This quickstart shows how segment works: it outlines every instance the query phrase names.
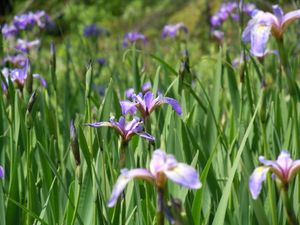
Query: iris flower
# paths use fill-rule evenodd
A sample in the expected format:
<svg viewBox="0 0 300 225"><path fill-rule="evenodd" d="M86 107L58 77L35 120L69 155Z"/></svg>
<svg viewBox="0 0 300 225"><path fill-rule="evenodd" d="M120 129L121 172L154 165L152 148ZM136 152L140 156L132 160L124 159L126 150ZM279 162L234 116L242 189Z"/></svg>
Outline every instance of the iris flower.
<svg viewBox="0 0 300 225"><path fill-rule="evenodd" d="M18 87L22 89L24 85L27 78L27 72L29 65L29 61L27 58L26 60L23 67L19 68L12 69L4 68L1 71L7 83L8 81L8 79L17 84ZM47 85L46 81L41 75L37 74L33 74L33 78L35 78L39 79L40 82L43 87L46 87Z"/></svg>
<svg viewBox="0 0 300 225"><path fill-rule="evenodd" d="M287 184L295 175L300 169L300 160L291 160L289 152L283 150L278 157L277 160L267 160L262 156L259 157L259 160L264 166L257 167L254 171L250 177L249 182L249 186L251 194L253 198L253 199L257 199L258 196L261 190L263 181L266 179L266 176L269 171L273 173L277 179L283 183L283 184Z"/></svg>
<svg viewBox="0 0 300 225"><path fill-rule="evenodd" d="M40 44L40 40L38 39L31 41L24 40L22 39L18 39L17 42L16 46L16 50L26 53L28 53L30 49L38 47Z"/></svg>
<svg viewBox="0 0 300 225"><path fill-rule="evenodd" d="M186 33L188 33L188 29L185 25L184 23L180 22L181 23L173 24L165 25L161 34L162 37L165 38L168 36L172 38L176 36L179 31L181 30Z"/></svg>
<svg viewBox="0 0 300 225"><path fill-rule="evenodd" d="M134 43L139 40L141 40L145 45L147 41L147 38L142 34L138 32L134 31L135 32L129 32L124 35L123 43L123 47L127 47L129 43Z"/></svg>
<svg viewBox="0 0 300 225"><path fill-rule="evenodd" d="M0 178L4 178L4 169L1 165L0 168Z"/></svg>
<svg viewBox="0 0 300 225"><path fill-rule="evenodd" d="M175 99L168 97L164 97L161 95L155 98L152 92L148 91L144 96L140 93L139 95L132 95L132 98L133 102L126 100L124 100L120 101L121 108L122 110L122 114L131 113L131 114L135 114L137 109L141 112L142 116L144 119L150 115L156 108L165 103L171 105L174 110L175 110L177 114L181 115L182 114L182 110L179 103Z"/></svg>
<svg viewBox="0 0 300 225"><path fill-rule="evenodd" d="M150 141L155 141L155 138L149 134L143 131L143 122L137 117L133 118L133 120L126 123L125 119L122 115L117 123L112 116L112 118L110 118L109 122L99 122L87 124L86 125L96 128L101 127L110 127L114 128L121 136L124 143L128 142L131 138L131 137L135 135L139 135L141 137Z"/></svg>
<svg viewBox="0 0 300 225"><path fill-rule="evenodd" d="M123 191L127 184L130 180L136 178L140 178L152 182L159 188L163 188L166 184L167 178L180 185L188 188L197 189L201 188L201 183L199 180L199 176L196 170L192 167L186 164L177 162L177 161L173 155L167 155L163 150L158 149L153 152L152 158L150 162L150 170L142 168L130 169L132 170L124 169L121 170L121 174L118 178L112 192L110 200L108 202L108 207L113 207L116 203L118 198Z"/></svg>
<svg viewBox="0 0 300 225"><path fill-rule="evenodd" d="M247 43L251 43L251 48L250 52L257 57L264 57L266 50L266 45L270 34L272 33L275 38L280 40L283 36L283 34L288 25L292 23L296 19L300 18L300 10L292 11L284 15L283 11L278 5L274 5L273 10L274 14L268 12L264 12L259 10L255 10L252 14L252 19L248 22L247 26L243 32L242 37L243 42Z"/></svg>
<svg viewBox="0 0 300 225"><path fill-rule="evenodd" d="M7 38L11 36L15 36L18 32L18 29L13 25L4 24L1 30L3 35L3 36Z"/></svg>

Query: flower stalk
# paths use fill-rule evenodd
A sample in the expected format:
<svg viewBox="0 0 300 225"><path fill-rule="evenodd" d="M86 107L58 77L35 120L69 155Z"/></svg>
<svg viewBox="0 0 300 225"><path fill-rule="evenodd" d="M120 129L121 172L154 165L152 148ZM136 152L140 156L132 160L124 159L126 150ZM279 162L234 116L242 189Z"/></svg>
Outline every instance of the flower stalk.
<svg viewBox="0 0 300 225"><path fill-rule="evenodd" d="M280 193L283 201L283 205L284 205L287 216L288 222L291 225L299 225L299 223L296 217L296 215L293 208L293 204L292 204L291 200L288 195L288 184L282 184L280 188Z"/></svg>

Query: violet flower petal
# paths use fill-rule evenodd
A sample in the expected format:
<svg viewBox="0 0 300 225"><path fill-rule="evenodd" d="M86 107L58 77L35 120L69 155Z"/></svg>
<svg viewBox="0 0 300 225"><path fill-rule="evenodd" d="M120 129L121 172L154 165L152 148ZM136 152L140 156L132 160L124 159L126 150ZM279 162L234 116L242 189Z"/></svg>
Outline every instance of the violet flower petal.
<svg viewBox="0 0 300 225"><path fill-rule="evenodd" d="M172 98L168 97L164 97L163 100L163 102L169 104L178 115L182 115L182 110L180 105L178 101Z"/></svg>
<svg viewBox="0 0 300 225"><path fill-rule="evenodd" d="M271 32L271 26L268 26L260 24L256 24L253 28L251 34L251 49L250 51L254 56L259 57L263 57L265 54L267 41Z"/></svg>
<svg viewBox="0 0 300 225"><path fill-rule="evenodd" d="M150 169L151 173L155 176L160 172L164 172L164 171L174 167L178 165L177 161L173 155L168 155L163 151L159 149L158 149L153 152L152 157L150 163Z"/></svg>
<svg viewBox="0 0 300 225"><path fill-rule="evenodd" d="M118 178L115 184L110 198L108 202L108 207L113 207L116 203L118 198L123 191L127 184L130 180L136 178L140 178L148 180L153 181L154 179L153 175L147 170L145 169L133 169L131 170L123 169L121 170L121 174Z"/></svg>
<svg viewBox="0 0 300 225"><path fill-rule="evenodd" d="M272 7L274 14L277 18L279 22L279 24L281 24L283 20L284 16L283 10L282 10L280 6L276 5L273 5Z"/></svg>
<svg viewBox="0 0 300 225"><path fill-rule="evenodd" d="M149 91L144 95L144 100L145 106L148 110L150 113L151 109L155 103L153 100L153 93Z"/></svg>
<svg viewBox="0 0 300 225"><path fill-rule="evenodd" d="M121 102L120 100L121 110L123 115L128 114L126 113L135 114L137 110L136 105L136 103L128 101L129 100L122 100Z"/></svg>
<svg viewBox="0 0 300 225"><path fill-rule="evenodd" d="M257 199L258 196L261 191L262 185L263 182L265 181L267 172L269 171L270 167L259 167L257 168L256 168L250 177L249 182L249 188L253 199Z"/></svg>
<svg viewBox="0 0 300 225"><path fill-rule="evenodd" d="M201 183L199 180L199 175L197 171L192 167L186 164L182 163L179 163L174 167L164 171L164 174L171 180L176 183L188 188L197 189L201 188Z"/></svg>
<svg viewBox="0 0 300 225"><path fill-rule="evenodd" d="M1 165L0 168L0 178L4 178L4 173L5 175L4 169Z"/></svg>
<svg viewBox="0 0 300 225"><path fill-rule="evenodd" d="M103 127L113 127L112 123L110 122L96 122L94 123L88 123L84 125L86 125L94 128Z"/></svg>
<svg viewBox="0 0 300 225"><path fill-rule="evenodd" d="M130 99L130 97L131 99L134 94L135 93L133 88L130 88L126 90L125 93L126 98Z"/></svg>
<svg viewBox="0 0 300 225"><path fill-rule="evenodd" d="M39 74L33 74L33 77L39 79L40 82L43 87L47 87L47 83L45 79Z"/></svg>
<svg viewBox="0 0 300 225"><path fill-rule="evenodd" d="M151 135L145 132L137 132L136 134L143 138L152 142L155 141L155 137L154 137Z"/></svg>
<svg viewBox="0 0 300 225"><path fill-rule="evenodd" d="M299 10L295 10L288 13L284 15L283 20L281 25L283 30L291 23L295 20L300 18L300 8Z"/></svg>

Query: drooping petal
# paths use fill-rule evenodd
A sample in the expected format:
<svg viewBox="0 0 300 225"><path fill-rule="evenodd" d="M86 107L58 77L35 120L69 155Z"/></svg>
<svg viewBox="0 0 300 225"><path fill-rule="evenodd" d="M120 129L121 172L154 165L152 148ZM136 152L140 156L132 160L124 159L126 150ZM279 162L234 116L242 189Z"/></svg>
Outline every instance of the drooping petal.
<svg viewBox="0 0 300 225"><path fill-rule="evenodd" d="M295 20L300 18L300 9L298 10L292 11L284 15L283 20L281 25L283 30L290 24Z"/></svg>
<svg viewBox="0 0 300 225"><path fill-rule="evenodd" d="M108 202L108 207L113 207L116 203L118 198L126 186L128 182L132 179L137 178L141 178L146 180L153 181L154 179L153 175L147 170L145 169L133 169L131 170L123 169L121 170L121 174L118 178L115 184L110 198Z"/></svg>
<svg viewBox="0 0 300 225"><path fill-rule="evenodd" d="M94 123L88 123L84 125L86 125L94 128L103 127L113 127L112 123L110 122L96 122Z"/></svg>
<svg viewBox="0 0 300 225"><path fill-rule="evenodd" d="M260 24L256 24L253 28L251 32L251 48L250 52L255 56L258 57L263 57L266 51L266 46L271 30L271 26L264 25Z"/></svg>
<svg viewBox="0 0 300 225"><path fill-rule="evenodd" d="M43 87L46 87L47 85L47 83L45 79L39 74L33 74L33 77L39 79L40 82Z"/></svg>
<svg viewBox="0 0 300 225"><path fill-rule="evenodd" d="M199 175L197 171L192 167L183 163L178 163L175 167L164 170L164 174L170 179L174 182L181 185L185 187L196 189L201 188L201 183L199 179Z"/></svg>
<svg viewBox="0 0 300 225"><path fill-rule="evenodd" d="M295 160L294 162L293 160L292 166L290 168L288 179L288 181L292 179L300 169L300 160Z"/></svg>
<svg viewBox="0 0 300 225"><path fill-rule="evenodd" d="M249 182L249 188L253 199L257 199L258 196L261 191L262 185L263 182L265 181L267 172L269 171L270 167L259 167L257 168L256 168L250 177Z"/></svg>
<svg viewBox="0 0 300 225"><path fill-rule="evenodd" d="M135 114L137 109L136 107L136 103L128 101L129 100L124 100L120 101L120 103L123 116L124 115L128 113Z"/></svg>
<svg viewBox="0 0 300 225"><path fill-rule="evenodd" d="M251 41L251 33L253 28L256 24L257 22L255 16L258 14L262 13L262 11L256 10L254 11L253 12L253 17L248 23L245 29L242 34L242 41L245 43L250 43Z"/></svg>
<svg viewBox="0 0 300 225"><path fill-rule="evenodd" d="M1 165L0 168L0 178L4 178L4 169Z"/></svg>
<svg viewBox="0 0 300 225"><path fill-rule="evenodd" d="M182 115L182 110L180 105L178 101L172 98L168 97L164 97L163 100L163 101L171 106L178 115Z"/></svg>
<svg viewBox="0 0 300 225"><path fill-rule="evenodd" d="M151 135L145 132L140 132L136 133L136 134L145 139L151 141L155 141L155 137L154 137Z"/></svg>

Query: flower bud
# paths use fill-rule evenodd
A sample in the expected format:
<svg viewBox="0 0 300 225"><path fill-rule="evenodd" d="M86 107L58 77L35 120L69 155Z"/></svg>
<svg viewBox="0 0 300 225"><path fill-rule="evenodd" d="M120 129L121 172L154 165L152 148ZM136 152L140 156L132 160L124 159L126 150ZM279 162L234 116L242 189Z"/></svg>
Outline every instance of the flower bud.
<svg viewBox="0 0 300 225"><path fill-rule="evenodd" d="M70 126L70 136L71 144L71 148L75 161L77 167L80 166L81 161L80 160L80 154L78 140L76 130L74 123L74 122L72 119Z"/></svg>

